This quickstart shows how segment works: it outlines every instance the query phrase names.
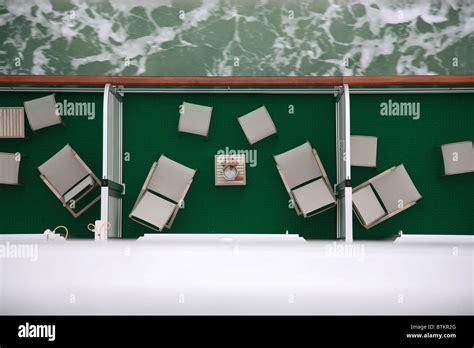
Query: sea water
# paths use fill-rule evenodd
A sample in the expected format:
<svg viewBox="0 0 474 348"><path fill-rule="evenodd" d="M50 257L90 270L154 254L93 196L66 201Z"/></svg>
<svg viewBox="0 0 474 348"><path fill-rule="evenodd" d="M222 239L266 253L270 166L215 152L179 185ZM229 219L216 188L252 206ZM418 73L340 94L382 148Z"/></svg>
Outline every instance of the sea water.
<svg viewBox="0 0 474 348"><path fill-rule="evenodd" d="M356 0L175 0L95 0L0 0L0 74L92 74L156 75L313 75L436 74L462 74L474 72L474 0Z"/></svg>

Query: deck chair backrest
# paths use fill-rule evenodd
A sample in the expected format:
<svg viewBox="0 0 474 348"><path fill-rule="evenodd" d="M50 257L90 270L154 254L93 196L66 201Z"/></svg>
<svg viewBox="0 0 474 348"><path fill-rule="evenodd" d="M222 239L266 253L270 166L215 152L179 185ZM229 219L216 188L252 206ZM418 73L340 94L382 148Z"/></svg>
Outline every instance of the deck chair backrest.
<svg viewBox="0 0 474 348"><path fill-rule="evenodd" d="M209 132L210 125L212 113L212 107L205 106L191 103L183 102L178 127L178 131L183 132L200 135L207 137Z"/></svg>
<svg viewBox="0 0 474 348"><path fill-rule="evenodd" d="M407 205L420 199L421 195L417 190L406 170L403 164L392 169L391 171L377 179L372 184L376 192L380 198L387 212L390 213L402 208Z"/></svg>
<svg viewBox="0 0 474 348"><path fill-rule="evenodd" d="M242 116L237 119L248 141L252 145L269 136L277 133L276 127L269 113L265 106L264 106L252 111L247 114Z"/></svg>
<svg viewBox="0 0 474 348"><path fill-rule="evenodd" d="M87 176L89 172L82 164L73 150L70 145L66 145L56 154L38 168L41 173L56 190L62 196L74 186Z"/></svg>
<svg viewBox="0 0 474 348"><path fill-rule="evenodd" d="M161 155L156 168L151 178L147 188L168 198L178 203L182 198L188 187L196 171L170 159L164 155Z"/></svg>
<svg viewBox="0 0 474 348"><path fill-rule="evenodd" d="M323 175L316 159L311 144L308 142L305 143L284 153L274 156L275 160L289 187L291 189L309 181L320 177Z"/></svg>
<svg viewBox="0 0 474 348"><path fill-rule="evenodd" d="M0 184L16 185L19 184L19 171L21 156L15 153L8 153L0 152Z"/></svg>
<svg viewBox="0 0 474 348"><path fill-rule="evenodd" d="M465 141L461 142L453 143L441 145L441 149L443 158L445 175L449 175L465 173L474 172L474 152L473 145L472 141Z"/></svg>
<svg viewBox="0 0 474 348"><path fill-rule="evenodd" d="M47 96L24 102L24 106L30 126L33 131L43 128L62 123L60 116L58 114L56 107L56 103L54 94L52 94Z"/></svg>

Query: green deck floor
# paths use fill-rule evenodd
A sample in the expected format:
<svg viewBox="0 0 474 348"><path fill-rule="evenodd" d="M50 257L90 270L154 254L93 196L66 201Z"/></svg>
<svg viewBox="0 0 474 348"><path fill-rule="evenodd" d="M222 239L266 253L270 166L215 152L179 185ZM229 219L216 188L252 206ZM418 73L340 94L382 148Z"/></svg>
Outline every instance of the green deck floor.
<svg viewBox="0 0 474 348"><path fill-rule="evenodd" d="M70 102L88 102L95 103L96 119L90 120L82 116L66 116L62 118L67 127L59 125L42 129L32 134L28 124L25 125L27 139L0 139L0 152L20 152L23 156L20 168L20 178L21 186L0 185L0 233L39 233L48 228L52 229L59 225L64 225L68 227L70 236L77 237L94 237L86 228L88 223L93 223L100 215L100 204L96 204L84 214L76 219L67 211L40 178L37 167L47 160L68 143L73 147L79 155L100 178L102 163L102 94L90 93L56 93L56 101L61 103L64 99ZM22 102L44 96L50 93L27 93L14 92L10 93L0 93L0 106L24 106Z"/></svg>
<svg viewBox="0 0 474 348"><path fill-rule="evenodd" d="M399 231L410 234L474 234L474 173L447 176L443 176L443 163L440 149L436 146L443 144L474 139L474 100L472 94L374 95L357 95L351 94L351 133L355 135L371 135L378 136L377 169L356 167L352 167L352 182L354 187L386 169L403 163L418 190L423 197L416 205L376 226L368 230L364 230L354 214L354 238L359 239L376 239L395 235ZM420 117L417 121L405 116L380 116L380 104L390 99L394 102L420 102Z"/></svg>
<svg viewBox="0 0 474 348"><path fill-rule="evenodd" d="M308 239L335 239L336 219L336 208L332 209L312 218L306 219L296 215L294 210L288 208L288 196L277 170L272 156L302 144L307 138L318 151L332 184L335 179L335 109L333 97L329 95L212 94L126 94L124 101L124 153L130 152L130 162L125 161L123 167L123 178L127 185L127 195L124 202L124 214L128 216L153 162L157 160L161 153L166 153L169 157L198 171L185 200L185 208L179 212L171 230L165 233L185 232L198 233L275 233L298 233ZM257 153L257 167L247 166L247 185L243 187L215 187L214 182L214 154L227 148L236 150L255 149ZM213 107L211 124L208 140L202 137L188 134L178 134L178 107L184 101ZM262 105L266 106L278 130L278 136L272 136L250 147L236 119ZM125 216L124 221L124 237L136 237L151 231ZM289 105L294 105L294 114L288 114Z"/></svg>
<svg viewBox="0 0 474 348"><path fill-rule="evenodd" d="M127 188L123 209L123 237L135 238L152 231L129 219L129 214L152 163L164 152L174 160L199 170L185 200L185 208L180 210L172 228L164 233L286 233L297 233L308 239L335 239L336 208L307 219L297 216L294 210L288 208L288 197L271 156L301 144L308 139L318 151L332 184L335 179L335 145L334 98L330 95L212 94L127 94L124 99L124 149L123 178ZM354 186L395 165L403 163L423 197L414 207L367 231L360 224L354 215L354 234L356 239L378 239L392 236L402 229L406 233L474 234L473 175L467 174L442 177L442 159L437 145L464 140L474 140L474 101L471 94L442 95L352 95L351 99L352 134L379 136L377 169L352 167L352 177ZM60 225L67 225L72 237L93 237L85 227L100 217L99 203L78 219L74 219L39 178L37 167L49 158L68 142L99 177L101 172L102 128L102 95L91 93L57 93L57 101L95 102L97 116L93 121L83 117L63 117L67 127L56 126L41 130L34 134L27 128L27 139L0 140L0 152L21 152L24 156L20 171L21 187L0 185L0 233L35 233ZM247 187L214 187L214 153L227 148L237 150L257 150L257 167L247 166ZM209 138L177 133L178 107L183 101L214 106ZM236 118L262 105L266 105L278 129L278 134L249 147ZM421 116L419 120L403 117L380 117L380 104L389 100L405 102L420 102ZM23 106L23 101L46 95L46 93L0 93L0 106ZM294 115L288 114L289 104L294 106Z"/></svg>

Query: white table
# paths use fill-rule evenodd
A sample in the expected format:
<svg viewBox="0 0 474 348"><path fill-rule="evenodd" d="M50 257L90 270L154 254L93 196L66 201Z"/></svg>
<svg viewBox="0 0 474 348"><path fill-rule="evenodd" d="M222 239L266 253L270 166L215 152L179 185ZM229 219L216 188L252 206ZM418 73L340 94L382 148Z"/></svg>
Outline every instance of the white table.
<svg viewBox="0 0 474 348"><path fill-rule="evenodd" d="M242 186L246 185L246 160L244 154L237 154L233 155L225 154L215 155L215 186ZM236 170L236 176L233 180L225 175L226 167L228 174L232 174L233 170Z"/></svg>

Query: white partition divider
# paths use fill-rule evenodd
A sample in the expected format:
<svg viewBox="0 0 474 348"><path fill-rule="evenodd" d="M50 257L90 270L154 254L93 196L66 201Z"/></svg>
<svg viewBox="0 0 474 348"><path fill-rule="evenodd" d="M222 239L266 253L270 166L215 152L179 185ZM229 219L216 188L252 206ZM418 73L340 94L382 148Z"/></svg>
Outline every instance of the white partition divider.
<svg viewBox="0 0 474 348"><path fill-rule="evenodd" d="M345 83L336 94L336 158L337 172L336 193L338 202L337 207L337 238L343 239L347 242L352 242L353 238L352 223L352 197L351 174L351 160L350 137L350 109L349 86Z"/></svg>
<svg viewBox="0 0 474 348"><path fill-rule="evenodd" d="M123 100L122 95L115 86L108 84L104 88L103 111L103 166L101 196L101 220L96 222L95 227L95 240L105 240L108 238L121 238L122 234L122 197L124 193L124 186L122 180L122 166L123 152L122 148L123 130Z"/></svg>

